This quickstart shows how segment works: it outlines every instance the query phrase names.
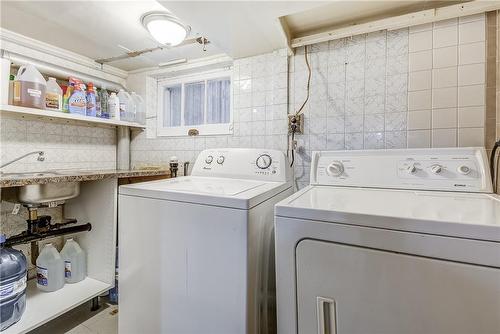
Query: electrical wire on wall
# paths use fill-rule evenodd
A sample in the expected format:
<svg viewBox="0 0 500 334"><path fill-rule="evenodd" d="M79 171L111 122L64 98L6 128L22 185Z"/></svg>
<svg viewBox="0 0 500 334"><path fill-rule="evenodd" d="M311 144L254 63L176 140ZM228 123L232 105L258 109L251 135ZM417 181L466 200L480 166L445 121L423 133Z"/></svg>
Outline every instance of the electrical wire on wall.
<svg viewBox="0 0 500 334"><path fill-rule="evenodd" d="M300 107L290 119L290 129L288 137L288 141L287 156L289 151L291 156L290 167L293 166L295 158L295 151L296 147L295 134L298 128L298 118L303 112L303 110L309 99L310 95L310 89L311 73L312 75L311 69L308 58L308 48L307 44L304 48L304 55L305 61L308 71L308 76L306 90L306 97L304 101Z"/></svg>
<svg viewBox="0 0 500 334"><path fill-rule="evenodd" d="M498 179L500 160L500 155L498 158L497 155L497 150L499 149L500 145L500 140L497 140L494 145L490 158L490 168L491 178L493 186L493 189L495 193L498 191L497 186L499 181Z"/></svg>

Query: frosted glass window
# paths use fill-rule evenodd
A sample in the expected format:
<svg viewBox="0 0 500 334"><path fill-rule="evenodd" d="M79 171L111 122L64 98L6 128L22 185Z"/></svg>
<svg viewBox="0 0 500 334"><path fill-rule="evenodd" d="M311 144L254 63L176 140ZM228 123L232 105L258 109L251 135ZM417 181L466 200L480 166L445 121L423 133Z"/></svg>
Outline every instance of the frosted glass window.
<svg viewBox="0 0 500 334"><path fill-rule="evenodd" d="M163 126L167 127L180 126L182 113L181 107L182 95L182 88L181 84L169 87L165 87L164 96L165 116L163 120Z"/></svg>
<svg viewBox="0 0 500 334"><path fill-rule="evenodd" d="M230 78L223 78L220 79L207 80L207 124L228 123L230 120Z"/></svg>
<svg viewBox="0 0 500 334"><path fill-rule="evenodd" d="M203 81L201 82L186 83L184 87L185 91L184 106L184 125L199 125L204 123L205 99L205 82Z"/></svg>

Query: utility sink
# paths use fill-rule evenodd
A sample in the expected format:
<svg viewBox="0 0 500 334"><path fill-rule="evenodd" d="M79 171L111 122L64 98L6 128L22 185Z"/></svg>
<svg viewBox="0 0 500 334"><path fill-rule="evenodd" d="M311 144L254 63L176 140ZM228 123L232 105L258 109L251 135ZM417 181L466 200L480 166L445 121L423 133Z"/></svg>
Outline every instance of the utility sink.
<svg viewBox="0 0 500 334"><path fill-rule="evenodd" d="M36 184L19 187L18 194L18 198L20 202L28 204L41 204L50 202L61 201L73 198L79 195L80 191L80 182L56 182L58 183Z"/></svg>

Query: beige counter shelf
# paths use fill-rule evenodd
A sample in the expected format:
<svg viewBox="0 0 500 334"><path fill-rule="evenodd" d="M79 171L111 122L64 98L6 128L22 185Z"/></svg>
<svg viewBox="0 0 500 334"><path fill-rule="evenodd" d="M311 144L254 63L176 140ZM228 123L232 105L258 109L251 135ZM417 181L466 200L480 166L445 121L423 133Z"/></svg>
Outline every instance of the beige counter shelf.
<svg viewBox="0 0 500 334"><path fill-rule="evenodd" d="M83 122L85 123L109 125L110 126L125 126L144 130L145 126L134 122L130 122L111 119L107 119L60 112L59 111L55 111L24 107L9 105L0 105L0 111L2 115L10 115L25 118L39 118L44 119L65 120L69 122L79 123Z"/></svg>

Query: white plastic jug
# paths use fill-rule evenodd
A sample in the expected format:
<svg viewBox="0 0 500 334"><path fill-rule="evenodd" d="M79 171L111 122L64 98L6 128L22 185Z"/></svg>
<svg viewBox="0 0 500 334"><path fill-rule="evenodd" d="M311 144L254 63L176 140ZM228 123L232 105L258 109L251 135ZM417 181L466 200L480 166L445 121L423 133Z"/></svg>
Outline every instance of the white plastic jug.
<svg viewBox="0 0 500 334"><path fill-rule="evenodd" d="M13 101L14 105L34 108L45 109L46 81L40 72L32 64L28 64L20 67L18 71L16 80L14 84L14 92Z"/></svg>
<svg viewBox="0 0 500 334"><path fill-rule="evenodd" d="M64 272L66 283L76 283L83 280L86 276L86 258L85 253L76 241L71 238L66 241L66 242L61 252L61 256L63 259L65 268Z"/></svg>
<svg viewBox="0 0 500 334"><path fill-rule="evenodd" d="M131 110L132 103L130 95L125 91L122 89L120 89L117 95L119 100L120 116L120 120L129 121L131 120Z"/></svg>
<svg viewBox="0 0 500 334"><path fill-rule="evenodd" d="M64 274L64 263L62 258L57 250L53 245L49 243L44 246L36 261L37 273L37 286L40 290L48 292L55 291L63 287L65 283Z"/></svg>
<svg viewBox="0 0 500 334"><path fill-rule="evenodd" d="M45 108L51 110L62 111L62 102L63 92L61 88L57 83L55 78L49 77L49 80L47 81L46 92L45 104Z"/></svg>
<svg viewBox="0 0 500 334"><path fill-rule="evenodd" d="M140 124L145 124L146 117L145 116L145 110L144 101L141 96L137 94L133 92L132 91L131 96L135 104L135 121Z"/></svg>
<svg viewBox="0 0 500 334"><path fill-rule="evenodd" d="M120 108L119 103L120 105L119 99L116 94L115 92L112 92L109 97L108 100L108 108L109 118L111 119L120 120Z"/></svg>

